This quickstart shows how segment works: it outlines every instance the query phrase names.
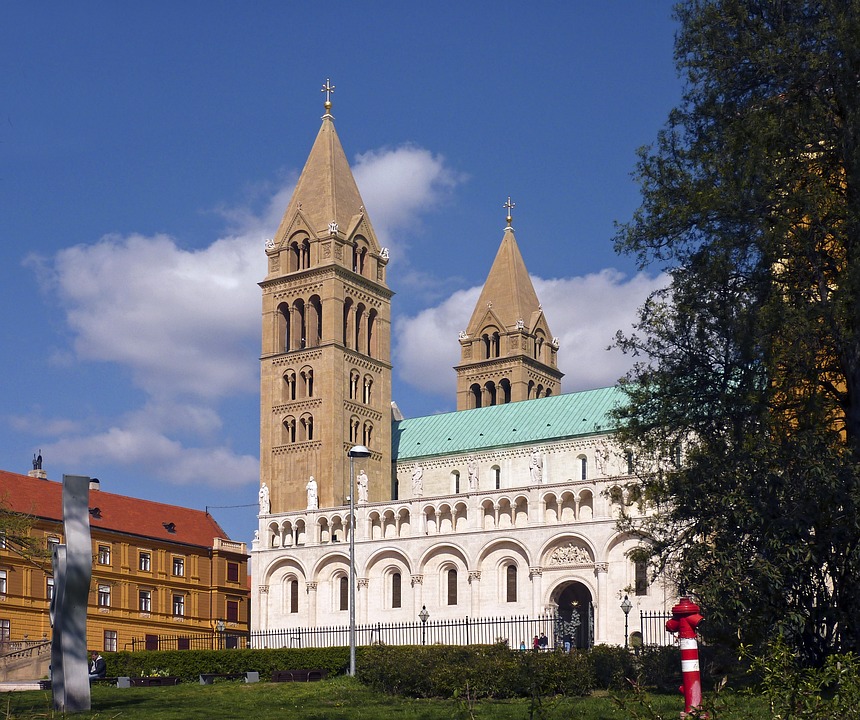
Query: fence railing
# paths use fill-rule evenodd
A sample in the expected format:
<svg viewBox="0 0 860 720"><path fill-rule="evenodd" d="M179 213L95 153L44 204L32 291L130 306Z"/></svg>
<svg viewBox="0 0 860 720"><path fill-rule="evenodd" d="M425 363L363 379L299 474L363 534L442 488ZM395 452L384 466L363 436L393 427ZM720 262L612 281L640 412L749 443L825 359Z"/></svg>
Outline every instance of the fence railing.
<svg viewBox="0 0 860 720"><path fill-rule="evenodd" d="M548 613L535 617L524 616L458 619L398 622L378 622L356 626L356 644L360 646L377 644L398 645L442 644L447 645L490 644L506 640L511 648L532 647L533 638L542 634L546 636L548 650L563 646L563 625L557 615ZM134 638L130 644L132 650L189 650L235 648L278 648L343 647L349 645L349 626L334 626L281 628L247 633L215 632L181 635L149 635L144 638ZM640 629L643 646L663 646L676 644L675 637L665 629L665 623L672 615L662 612L640 612Z"/></svg>
<svg viewBox="0 0 860 720"><path fill-rule="evenodd" d="M518 648L523 642L527 648L531 648L533 637L545 634L550 648L561 643L561 639L555 637L554 630L556 619L551 613L534 618L526 616L503 618L470 618L443 620L373 623L356 626L356 646L377 644L398 645L442 644L449 645L488 644L505 641L513 648ZM344 626L283 628L249 633L251 648L316 647L345 646L349 644L349 626Z"/></svg>
<svg viewBox="0 0 860 720"><path fill-rule="evenodd" d="M672 617L671 613L659 612L640 612L640 630L642 637L642 644L645 646L667 646L676 644L676 637L666 630L666 621Z"/></svg>
<svg viewBox="0 0 860 720"><path fill-rule="evenodd" d="M132 651L139 650L191 650L244 649L249 647L248 634L225 631L221 633L214 631L212 632L181 635L148 635L143 638L134 638L126 646L130 645Z"/></svg>

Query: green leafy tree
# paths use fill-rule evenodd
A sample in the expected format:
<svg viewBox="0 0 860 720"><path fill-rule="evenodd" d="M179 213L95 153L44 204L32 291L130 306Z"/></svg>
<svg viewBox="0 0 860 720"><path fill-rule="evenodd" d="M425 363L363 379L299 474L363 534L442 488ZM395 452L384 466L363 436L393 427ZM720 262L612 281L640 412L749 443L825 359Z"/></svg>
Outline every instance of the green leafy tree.
<svg viewBox="0 0 860 720"><path fill-rule="evenodd" d="M643 202L630 222L618 228L616 248L668 273L670 285L648 298L632 334L618 336L618 345L638 359L624 383L628 403L617 413L626 426L619 439L635 452L638 484L654 512L646 521L625 523L649 541L651 560L701 600L707 617L701 629L710 637L758 643L780 630L808 661L819 662L833 650L860 650L860 512L860 99L860 0L688 0L677 5L676 64L685 83L683 98L652 146L641 150L636 172Z"/></svg>

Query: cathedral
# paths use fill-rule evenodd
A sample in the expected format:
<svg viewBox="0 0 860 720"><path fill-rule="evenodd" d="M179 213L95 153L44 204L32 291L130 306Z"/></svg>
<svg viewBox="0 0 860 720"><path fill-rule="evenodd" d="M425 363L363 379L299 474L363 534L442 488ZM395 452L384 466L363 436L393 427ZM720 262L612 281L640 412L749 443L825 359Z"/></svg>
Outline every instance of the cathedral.
<svg viewBox="0 0 860 720"><path fill-rule="evenodd" d="M625 644L628 618L619 606L626 595L636 611L663 612L674 602L673 590L630 556L638 541L617 531L618 514L640 511L624 490L634 464L631 453L614 443L611 410L622 398L617 387L563 394L557 360L560 349L529 276L513 229L510 198L502 239L470 321L459 335L460 361L455 368L457 412L403 419L392 400L391 293L387 283L388 250L379 244L335 128L328 82L321 127L276 233L266 246L267 274L262 283L260 514L252 550L252 632L281 639L300 629L346 626L349 620L349 504L355 504L355 623L414 623L422 612L436 620L493 617L574 617L573 645ZM639 613L633 613L630 636L636 640ZM354 446L366 447L366 457L349 457Z"/></svg>

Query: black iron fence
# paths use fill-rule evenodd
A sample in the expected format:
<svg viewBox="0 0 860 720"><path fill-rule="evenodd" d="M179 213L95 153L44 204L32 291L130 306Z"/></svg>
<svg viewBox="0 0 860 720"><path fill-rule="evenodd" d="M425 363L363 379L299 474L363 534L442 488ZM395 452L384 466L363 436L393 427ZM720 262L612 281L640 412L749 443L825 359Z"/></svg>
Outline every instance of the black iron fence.
<svg viewBox="0 0 860 720"><path fill-rule="evenodd" d="M189 650L244 649L250 647L247 633L240 633L228 631L222 632L214 631L210 632L179 635L147 635L143 638L133 638L131 642L126 645L126 650L130 644L130 650Z"/></svg>
<svg viewBox="0 0 860 720"><path fill-rule="evenodd" d="M659 612L640 612L640 621L641 643L645 646L667 646L676 644L676 637L666 630L666 621L672 617L671 613Z"/></svg>
<svg viewBox="0 0 860 720"><path fill-rule="evenodd" d="M376 644L399 645L442 644L449 645L488 644L505 641L513 648L522 647L531 648L534 637L546 634L549 649L562 642L555 635L556 617L550 613L536 618L525 616L505 618L468 618L460 619L399 622L380 622L356 626L356 645L369 645ZM325 627L298 627L254 632L250 633L250 644L251 648L314 647L345 646L349 644L349 626L329 626Z"/></svg>
<svg viewBox="0 0 860 720"><path fill-rule="evenodd" d="M486 618L471 618L419 621L375 623L356 625L356 644L360 646L377 644L398 645L442 644L447 645L489 644L505 641L513 648L532 648L533 638L542 634L547 638L546 648L563 647L565 635L570 631L557 615L548 613L536 617L522 616ZM344 647L349 644L349 626L332 626L285 628L243 633L217 631L182 635L149 635L131 640L131 650L190 650L236 648L271 648ZM664 628L671 614L660 612L640 612L640 638L631 638L631 646L663 646L676 644L675 637Z"/></svg>

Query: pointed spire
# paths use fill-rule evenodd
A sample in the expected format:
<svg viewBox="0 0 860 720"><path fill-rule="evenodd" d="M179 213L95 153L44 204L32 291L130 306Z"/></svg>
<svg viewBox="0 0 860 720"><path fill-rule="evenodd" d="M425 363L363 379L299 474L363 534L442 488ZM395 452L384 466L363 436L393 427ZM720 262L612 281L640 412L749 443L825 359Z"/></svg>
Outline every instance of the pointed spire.
<svg viewBox="0 0 860 720"><path fill-rule="evenodd" d="M296 214L299 210L317 234L325 234L333 228L344 231L351 226L353 220L363 213L364 204L333 122L331 96L335 88L328 78L321 91L326 93L325 109L326 113L322 118L322 124L274 239L276 243L282 241L294 220Z"/></svg>
<svg viewBox="0 0 860 720"><path fill-rule="evenodd" d="M473 335L480 330L477 326L485 316L487 309L491 310L507 328L515 327L518 320L523 320L528 324L541 309L539 301L518 246L511 223L511 209L516 205L509 200L504 206L508 211L507 219L508 224L504 231L503 238L467 328L468 335Z"/></svg>

